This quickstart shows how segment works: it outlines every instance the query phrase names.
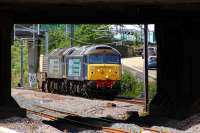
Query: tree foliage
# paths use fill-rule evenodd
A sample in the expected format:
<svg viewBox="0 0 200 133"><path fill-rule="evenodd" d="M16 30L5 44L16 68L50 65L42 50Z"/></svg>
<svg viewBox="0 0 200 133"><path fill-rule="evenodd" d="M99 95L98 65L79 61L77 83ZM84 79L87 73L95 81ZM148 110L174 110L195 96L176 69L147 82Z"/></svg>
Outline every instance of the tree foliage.
<svg viewBox="0 0 200 133"><path fill-rule="evenodd" d="M79 25L78 28L75 28L74 35L74 45L77 46L89 45L94 44L98 44L111 43L113 39L113 35L112 34L109 30L110 25L106 25L90 24L81 24L83 25ZM51 51L52 49L59 48L69 47L70 45L70 34L69 32L65 33L65 31L62 26L61 28L49 28L49 32L48 30L49 36L49 50ZM44 39L43 41L42 40L44 46Z"/></svg>
<svg viewBox="0 0 200 133"><path fill-rule="evenodd" d="M65 31L60 29L56 30L52 29L54 30L50 30L49 33L49 50L55 49L56 48L60 48L69 47L69 38L66 37L67 34L65 34Z"/></svg>
<svg viewBox="0 0 200 133"><path fill-rule="evenodd" d="M80 29L77 30L75 34L75 40L76 44L81 45L89 44L91 43L96 44L111 43L113 39L113 35L109 30L110 25L98 25L92 24L94 25L89 24L85 25L85 24L80 26Z"/></svg>
<svg viewBox="0 0 200 133"><path fill-rule="evenodd" d="M121 85L122 92L121 90L121 95L125 96L134 97L139 97L143 95L144 91L144 85L143 81L138 80L135 75L133 75L127 71L124 71L123 76L122 74ZM157 87L156 81L149 81L149 98L151 99L155 96Z"/></svg>

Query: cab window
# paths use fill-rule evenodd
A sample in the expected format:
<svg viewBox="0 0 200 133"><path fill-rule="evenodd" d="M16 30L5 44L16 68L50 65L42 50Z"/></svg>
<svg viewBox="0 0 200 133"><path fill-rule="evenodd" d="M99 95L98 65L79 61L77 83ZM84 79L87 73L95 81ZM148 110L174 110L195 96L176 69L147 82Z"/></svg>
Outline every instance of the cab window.
<svg viewBox="0 0 200 133"><path fill-rule="evenodd" d="M89 55L88 57L87 55L87 60L89 64L120 64L120 57L115 55Z"/></svg>

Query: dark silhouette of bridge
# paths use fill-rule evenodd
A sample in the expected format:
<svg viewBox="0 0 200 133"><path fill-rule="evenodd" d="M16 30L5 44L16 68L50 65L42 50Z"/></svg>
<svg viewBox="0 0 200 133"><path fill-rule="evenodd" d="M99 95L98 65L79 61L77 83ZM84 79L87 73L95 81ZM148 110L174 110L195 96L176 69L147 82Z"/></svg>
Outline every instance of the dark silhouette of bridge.
<svg viewBox="0 0 200 133"><path fill-rule="evenodd" d="M19 0L14 1L2 0L0 2L0 75L0 117L3 117L20 114L24 114L23 112L12 98L11 95L11 52L10 48L12 41L13 24L18 23L25 23L29 24L36 23L112 23L152 24L155 24L156 40L157 40L158 52L157 94L151 102L150 105L150 113L154 115L161 115L178 118L183 118L200 111L199 77L200 72L199 53L198 45L200 44L199 30L200 32L200 4L199 0L175 0L171 1L167 0L91 0Z"/></svg>

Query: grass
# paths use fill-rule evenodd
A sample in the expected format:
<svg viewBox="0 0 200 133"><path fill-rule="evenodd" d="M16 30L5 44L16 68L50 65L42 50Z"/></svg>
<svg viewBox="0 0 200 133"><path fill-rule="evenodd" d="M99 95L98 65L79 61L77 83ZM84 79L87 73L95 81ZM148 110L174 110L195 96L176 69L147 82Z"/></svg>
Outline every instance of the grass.
<svg viewBox="0 0 200 133"><path fill-rule="evenodd" d="M122 96L135 97L140 97L144 91L144 83L136 78L135 76L131 74L126 71L125 71L123 75L122 74L121 87L122 89L121 94ZM149 81L149 98L151 99L155 96L156 92L156 90L157 86L155 81Z"/></svg>

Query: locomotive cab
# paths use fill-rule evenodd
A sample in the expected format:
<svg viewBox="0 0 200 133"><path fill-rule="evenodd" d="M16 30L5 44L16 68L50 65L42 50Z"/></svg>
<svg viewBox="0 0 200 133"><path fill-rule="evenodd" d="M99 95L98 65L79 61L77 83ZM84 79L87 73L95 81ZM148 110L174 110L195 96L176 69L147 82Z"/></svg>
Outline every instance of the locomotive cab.
<svg viewBox="0 0 200 133"><path fill-rule="evenodd" d="M88 69L88 80L120 80L121 75L120 70L121 69L120 62L120 57L115 55L89 55L88 57L87 55Z"/></svg>
<svg viewBox="0 0 200 133"><path fill-rule="evenodd" d="M119 52L113 48L109 46L105 45L100 45L87 50L86 53L86 62L88 65L87 72L88 70L88 75L87 79L89 82L90 86L95 86L95 88L100 89L106 89L119 90L118 88L120 88L119 84L121 79L121 56Z"/></svg>

